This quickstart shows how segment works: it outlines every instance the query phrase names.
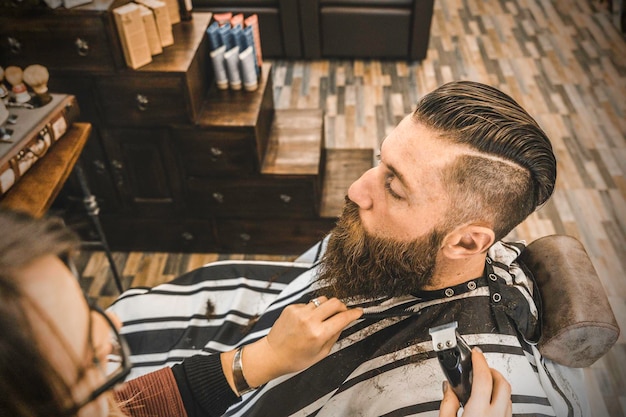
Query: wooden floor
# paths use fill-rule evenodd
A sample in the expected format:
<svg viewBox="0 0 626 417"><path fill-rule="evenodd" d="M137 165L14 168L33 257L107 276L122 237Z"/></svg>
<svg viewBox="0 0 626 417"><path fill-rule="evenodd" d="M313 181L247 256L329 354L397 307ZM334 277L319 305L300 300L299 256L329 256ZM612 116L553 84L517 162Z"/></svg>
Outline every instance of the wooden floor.
<svg viewBox="0 0 626 417"><path fill-rule="evenodd" d="M531 241L546 234L559 233L573 235L583 242L599 274L621 327L626 331L626 41L613 24L611 15L602 2L587 0L436 0L428 58L422 62L340 61L274 61L275 106L280 109L301 108L325 110L326 148L331 149L374 149L404 115L411 111L418 98L446 81L468 79L491 84L512 95L536 118L552 139L559 165L558 183L555 194L548 204L515 230L511 237ZM269 258L264 255L135 253L115 253L116 260L123 272L125 285L152 286L210 261L225 258ZM594 417L626 417L626 335L622 334L616 346L603 358L585 370ZM83 271L83 287L106 307L116 295L103 253L83 253L78 267ZM292 255L272 259L292 259Z"/></svg>

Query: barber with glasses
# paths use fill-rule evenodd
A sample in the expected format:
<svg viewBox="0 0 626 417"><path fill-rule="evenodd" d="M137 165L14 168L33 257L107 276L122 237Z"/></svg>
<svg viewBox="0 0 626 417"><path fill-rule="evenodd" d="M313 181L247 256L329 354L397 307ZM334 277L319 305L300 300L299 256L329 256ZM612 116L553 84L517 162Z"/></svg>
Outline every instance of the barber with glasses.
<svg viewBox="0 0 626 417"><path fill-rule="evenodd" d="M86 300L78 281L62 260L77 247L78 240L62 223L52 220L35 220L23 214L0 210L0 416L23 417L79 416L83 417L126 416L154 416L163 417L220 415L244 393L281 375L301 370L326 356L342 329L361 316L362 312L356 309L349 310L339 300L320 297L314 303L295 305L280 316L269 335L240 349L216 355L198 355L187 359L181 364L145 375L116 388L130 372L129 352L115 319Z"/></svg>
<svg viewBox="0 0 626 417"><path fill-rule="evenodd" d="M128 347L118 331L119 325L115 319L87 301L76 278L61 260L76 250L78 239L62 223L51 219L35 220L26 215L0 209L0 416L23 417L58 417L62 416L103 417L107 416L164 417L219 416L243 394L279 376L306 368L326 356L343 328L361 316L361 309L348 309L339 300L319 297L306 304L293 305L285 309L267 336L242 348L216 355L196 355L171 368L167 367L121 384L131 369ZM473 352L474 370L474 387L480 387L480 395L473 395L464 413L465 417L511 415L504 407L510 403L510 386L496 371L490 370L480 352ZM455 416L459 402L449 388L444 396L440 416ZM470 412L472 403L477 413Z"/></svg>

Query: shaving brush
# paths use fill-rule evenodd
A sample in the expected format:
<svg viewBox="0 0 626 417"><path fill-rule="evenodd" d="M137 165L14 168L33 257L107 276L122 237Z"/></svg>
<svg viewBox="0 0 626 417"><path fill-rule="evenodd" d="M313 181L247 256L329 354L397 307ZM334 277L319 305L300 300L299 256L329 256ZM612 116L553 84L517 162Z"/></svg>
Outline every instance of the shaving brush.
<svg viewBox="0 0 626 417"><path fill-rule="evenodd" d="M18 103L24 103L29 102L31 98L26 86L23 82L23 73L22 69L16 66L8 66L5 71L5 77L8 82L12 85L12 91L14 95L15 101Z"/></svg>
<svg viewBox="0 0 626 417"><path fill-rule="evenodd" d="M48 88L47 84L49 79L49 73L46 67L36 64L28 66L24 69L23 76L25 83L29 85L37 95L40 101L42 106L50 102L52 98L48 92Z"/></svg>
<svg viewBox="0 0 626 417"><path fill-rule="evenodd" d="M4 76L4 70L0 65L0 99L3 99L8 96L8 91L5 86L3 82Z"/></svg>

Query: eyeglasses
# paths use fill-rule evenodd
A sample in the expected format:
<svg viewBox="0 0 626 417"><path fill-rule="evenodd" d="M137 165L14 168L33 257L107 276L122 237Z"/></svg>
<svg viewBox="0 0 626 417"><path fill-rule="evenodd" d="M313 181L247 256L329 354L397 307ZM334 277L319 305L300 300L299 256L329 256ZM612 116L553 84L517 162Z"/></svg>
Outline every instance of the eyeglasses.
<svg viewBox="0 0 626 417"><path fill-rule="evenodd" d="M100 368L105 375L105 379L103 383L92 391L87 397L75 403L64 415L74 415L83 407L114 387L121 382L127 377L131 370L130 353L128 346L122 335L118 331L116 326L105 312L95 304L89 303L90 311L95 313L102 317L109 327L110 339L110 351L107 356L107 361L103 364L96 353L92 340L92 328L93 318L90 319L88 340L90 347L94 350L92 362L94 366Z"/></svg>

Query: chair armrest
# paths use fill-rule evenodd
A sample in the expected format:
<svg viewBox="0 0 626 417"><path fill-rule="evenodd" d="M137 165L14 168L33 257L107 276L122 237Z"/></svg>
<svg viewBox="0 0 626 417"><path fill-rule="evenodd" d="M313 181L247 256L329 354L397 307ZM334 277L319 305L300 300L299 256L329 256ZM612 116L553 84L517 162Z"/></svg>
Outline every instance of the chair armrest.
<svg viewBox="0 0 626 417"><path fill-rule="evenodd" d="M564 235L552 235L535 240L522 252L521 259L533 274L538 285L543 304L542 325L542 334L537 346L543 356L565 366L574 367L587 367L605 354L615 344L620 332L619 328L604 289L588 255L583 246L576 238Z"/></svg>

